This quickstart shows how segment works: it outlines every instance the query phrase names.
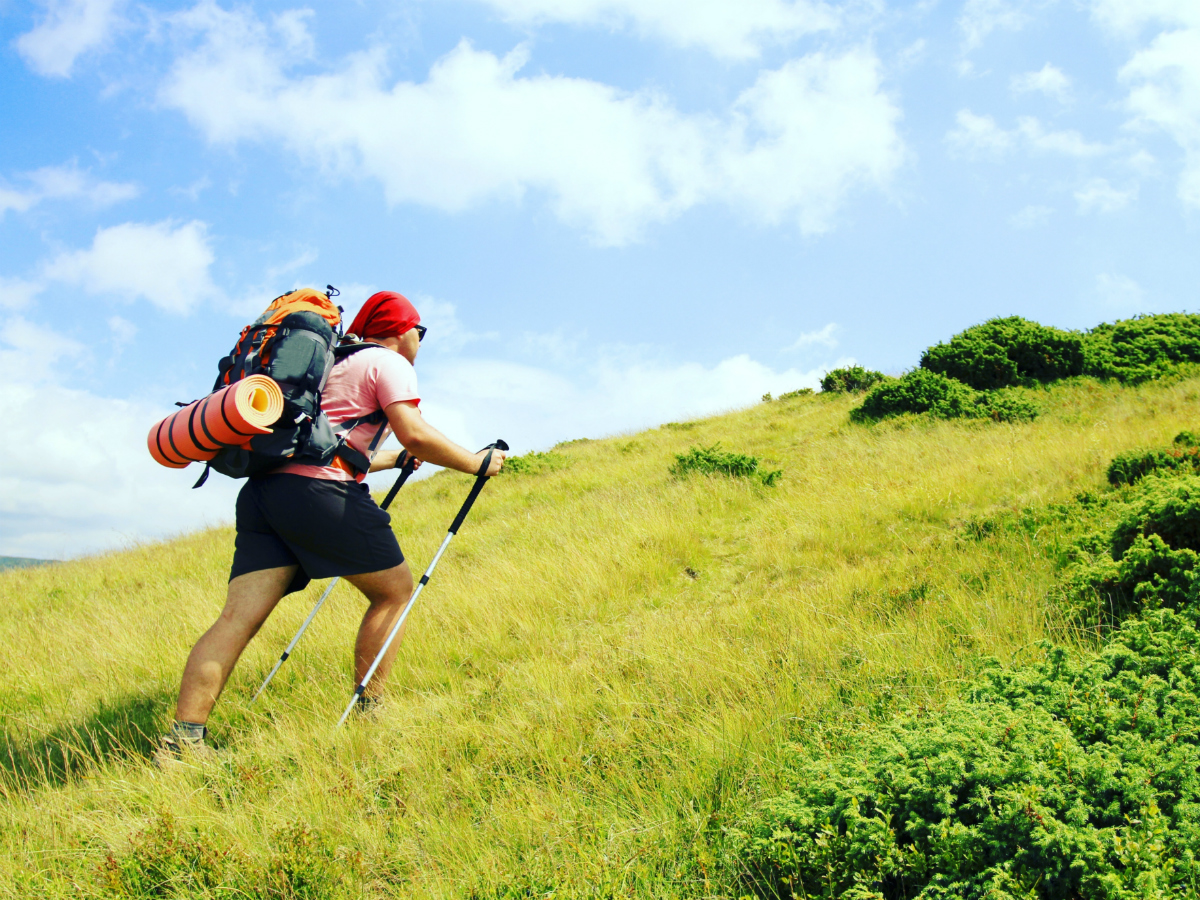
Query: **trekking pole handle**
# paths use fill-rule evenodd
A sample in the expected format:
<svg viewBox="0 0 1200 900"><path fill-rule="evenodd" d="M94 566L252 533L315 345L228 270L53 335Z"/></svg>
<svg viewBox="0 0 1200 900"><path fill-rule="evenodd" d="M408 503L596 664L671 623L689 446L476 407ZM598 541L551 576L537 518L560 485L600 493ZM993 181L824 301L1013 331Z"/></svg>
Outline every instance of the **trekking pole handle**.
<svg viewBox="0 0 1200 900"><path fill-rule="evenodd" d="M484 449L488 451L477 474L476 481L464 503L449 529L449 533L456 534L464 521L479 494L489 478L487 473L494 450L508 451L509 447L505 441L499 439L493 443L488 445Z"/></svg>
<svg viewBox="0 0 1200 900"><path fill-rule="evenodd" d="M388 508L398 492L415 469L417 462L416 458L409 454L406 450L402 450L393 468L402 467L401 473L387 494L380 508L384 511Z"/></svg>

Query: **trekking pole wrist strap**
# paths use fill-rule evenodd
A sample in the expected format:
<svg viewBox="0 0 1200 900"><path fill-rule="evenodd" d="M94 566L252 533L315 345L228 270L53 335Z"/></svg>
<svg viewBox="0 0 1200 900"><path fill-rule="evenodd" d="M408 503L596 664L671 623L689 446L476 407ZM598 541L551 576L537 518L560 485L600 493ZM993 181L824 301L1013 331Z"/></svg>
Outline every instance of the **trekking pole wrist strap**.
<svg viewBox="0 0 1200 900"><path fill-rule="evenodd" d="M489 449L477 473L477 477L486 477L486 476L494 450L493 449Z"/></svg>
<svg viewBox="0 0 1200 900"><path fill-rule="evenodd" d="M489 467L493 452L498 449L502 451L506 451L510 448L505 441L500 439L486 446L484 449L488 451L479 470L476 474L480 478L485 477Z"/></svg>

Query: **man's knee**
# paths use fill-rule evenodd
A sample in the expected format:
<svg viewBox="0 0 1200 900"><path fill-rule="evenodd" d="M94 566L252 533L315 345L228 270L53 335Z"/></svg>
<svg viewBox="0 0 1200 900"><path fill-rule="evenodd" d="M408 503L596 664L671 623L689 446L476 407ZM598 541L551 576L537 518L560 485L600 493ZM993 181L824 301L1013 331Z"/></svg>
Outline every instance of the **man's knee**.
<svg viewBox="0 0 1200 900"><path fill-rule="evenodd" d="M240 631L251 637L257 632L281 599L296 570L295 565L247 573L232 579L229 584L226 602L217 622L227 629Z"/></svg>
<svg viewBox="0 0 1200 900"><path fill-rule="evenodd" d="M363 593L372 605L407 602L412 593L414 584L412 575L406 561L397 566L386 570L347 577L350 582Z"/></svg>

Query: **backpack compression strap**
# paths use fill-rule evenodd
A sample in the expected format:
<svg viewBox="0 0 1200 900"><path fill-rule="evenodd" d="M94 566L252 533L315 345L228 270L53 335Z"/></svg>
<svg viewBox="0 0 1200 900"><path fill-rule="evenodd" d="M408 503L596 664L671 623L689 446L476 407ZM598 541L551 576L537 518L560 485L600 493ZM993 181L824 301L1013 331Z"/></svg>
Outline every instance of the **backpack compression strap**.
<svg viewBox="0 0 1200 900"><path fill-rule="evenodd" d="M372 458L383 437L388 424L386 415L381 409L371 414L339 423L332 428L338 439L338 445L333 454L360 474L364 475L369 471ZM380 425L365 454L350 446L347 442L348 435L361 424L378 424Z"/></svg>

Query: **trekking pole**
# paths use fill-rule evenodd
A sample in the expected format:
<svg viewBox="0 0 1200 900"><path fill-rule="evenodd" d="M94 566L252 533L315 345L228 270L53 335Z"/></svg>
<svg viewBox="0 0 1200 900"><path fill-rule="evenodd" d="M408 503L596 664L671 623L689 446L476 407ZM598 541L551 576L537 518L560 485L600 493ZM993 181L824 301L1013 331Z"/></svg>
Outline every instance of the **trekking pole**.
<svg viewBox="0 0 1200 900"><path fill-rule="evenodd" d="M286 661L340 579L340 575L332 580L274 666L249 703L254 703L266 688L282 665ZM401 473L387 494L380 508L386 510L415 468L416 459L403 450L397 461L403 465Z"/></svg>
<svg viewBox="0 0 1200 900"><path fill-rule="evenodd" d="M367 685L384 658L391 644L402 627L417 598L429 580L438 562L462 524L489 478L487 473L494 450L508 451L509 447L503 440L498 440L485 448L488 452L477 474L475 483L451 525L443 541L426 570L402 613L390 632L372 664L361 681L357 686L351 699L336 726L341 727L364 692Z"/></svg>

